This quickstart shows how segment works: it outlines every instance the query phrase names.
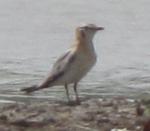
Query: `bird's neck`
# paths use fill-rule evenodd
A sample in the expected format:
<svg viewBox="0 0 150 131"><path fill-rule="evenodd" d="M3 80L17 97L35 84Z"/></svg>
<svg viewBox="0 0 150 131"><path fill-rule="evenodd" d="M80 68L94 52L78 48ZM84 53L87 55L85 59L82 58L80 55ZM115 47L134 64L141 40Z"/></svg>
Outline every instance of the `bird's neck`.
<svg viewBox="0 0 150 131"><path fill-rule="evenodd" d="M86 52L91 53L95 52L95 49L94 48L92 39L91 39L84 37L76 36L75 41L74 47L78 50L84 52L82 51Z"/></svg>

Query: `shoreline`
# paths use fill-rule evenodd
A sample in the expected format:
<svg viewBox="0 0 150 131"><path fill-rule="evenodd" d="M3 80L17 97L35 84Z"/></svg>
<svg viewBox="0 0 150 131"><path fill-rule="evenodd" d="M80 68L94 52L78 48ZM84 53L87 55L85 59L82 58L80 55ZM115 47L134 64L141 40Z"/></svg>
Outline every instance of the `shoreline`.
<svg viewBox="0 0 150 131"><path fill-rule="evenodd" d="M112 131L115 129L114 131L120 131L118 129L122 129L122 131L142 131L144 125L149 119L149 117L145 116L145 112L147 112L146 105L144 102L139 102L133 99L117 97L115 98L99 98L90 99L82 101L81 105L69 105L64 102L36 102L18 103L4 104L0 109L0 130L7 131L9 130L14 131L31 131L35 130L39 131L43 130L44 131ZM150 102L147 102L149 106Z"/></svg>

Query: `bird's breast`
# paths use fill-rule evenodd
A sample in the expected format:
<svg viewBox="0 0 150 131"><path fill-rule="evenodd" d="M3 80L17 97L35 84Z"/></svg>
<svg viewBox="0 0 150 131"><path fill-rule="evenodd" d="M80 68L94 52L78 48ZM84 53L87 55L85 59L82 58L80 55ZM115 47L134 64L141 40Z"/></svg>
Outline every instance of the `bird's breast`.
<svg viewBox="0 0 150 131"><path fill-rule="evenodd" d="M70 72L68 72L70 75L69 74L71 82L77 81L81 81L79 80L82 79L90 70L94 65L96 62L96 55L90 56L86 54L77 54L76 58L72 66L71 67Z"/></svg>

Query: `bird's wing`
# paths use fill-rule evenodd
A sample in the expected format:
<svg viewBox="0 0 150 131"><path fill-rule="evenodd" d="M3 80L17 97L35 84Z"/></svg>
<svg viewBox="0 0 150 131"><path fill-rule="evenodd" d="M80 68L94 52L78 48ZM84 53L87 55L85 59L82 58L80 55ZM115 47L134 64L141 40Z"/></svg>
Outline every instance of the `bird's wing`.
<svg viewBox="0 0 150 131"><path fill-rule="evenodd" d="M75 54L70 51L67 52L58 59L53 66L52 70L48 76L40 85L36 85L31 87L28 87L21 90L24 91L28 93L38 90L45 88L48 88L50 86L60 78L64 75L71 66L74 61L76 56L75 55Z"/></svg>
<svg viewBox="0 0 150 131"><path fill-rule="evenodd" d="M71 66L74 61L76 56L75 55L75 54L70 51L67 52L58 59L53 66L52 70L44 82L40 85L42 87L40 88L45 88L49 86L54 82L55 82L64 75Z"/></svg>
<svg viewBox="0 0 150 131"><path fill-rule="evenodd" d="M74 62L75 58L75 54L70 51L67 52L58 59L53 66L52 70L50 74L50 77L54 77L53 78L54 81L58 79L63 75L65 74L72 64Z"/></svg>

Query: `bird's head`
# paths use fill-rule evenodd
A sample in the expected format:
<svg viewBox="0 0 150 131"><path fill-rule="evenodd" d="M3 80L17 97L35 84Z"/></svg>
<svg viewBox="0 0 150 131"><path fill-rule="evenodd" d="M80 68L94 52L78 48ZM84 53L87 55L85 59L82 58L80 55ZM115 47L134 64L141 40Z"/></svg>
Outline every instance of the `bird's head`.
<svg viewBox="0 0 150 131"><path fill-rule="evenodd" d="M104 30L104 27L100 27L93 24L88 24L81 26L77 27L76 32L76 36L80 39L84 39L92 41L90 40L92 40L94 36L97 31Z"/></svg>

